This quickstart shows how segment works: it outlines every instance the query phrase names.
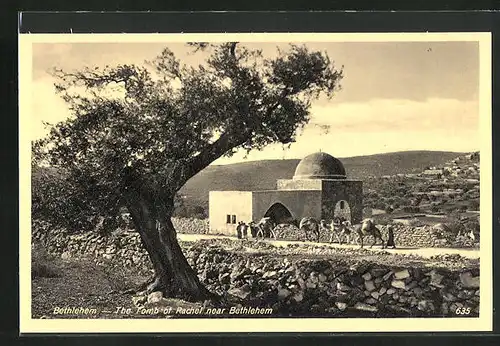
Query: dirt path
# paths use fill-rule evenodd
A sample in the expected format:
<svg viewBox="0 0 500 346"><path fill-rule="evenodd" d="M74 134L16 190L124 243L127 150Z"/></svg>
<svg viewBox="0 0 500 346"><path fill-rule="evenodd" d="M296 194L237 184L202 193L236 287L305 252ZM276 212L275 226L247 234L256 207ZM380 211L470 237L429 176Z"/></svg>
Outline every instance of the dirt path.
<svg viewBox="0 0 500 346"><path fill-rule="evenodd" d="M430 258L431 256L442 255L449 255L458 254L466 258L470 258L472 259L481 257L479 249L470 249L464 248L460 249L452 248L415 248L401 247L396 249L384 249L382 250L391 253L406 255L417 255L426 258ZM234 237L219 235L197 234L182 234L177 234L177 238L182 241L195 241L203 239L236 239ZM298 241L268 240L266 238L265 242L269 243L275 246L287 247L290 244L304 244L304 242ZM320 243L320 245L335 248L357 248L360 246L347 244L340 245L338 244ZM381 251L380 246L375 246L371 250L370 247L365 245L365 249L375 251ZM309 244L315 244L314 242Z"/></svg>

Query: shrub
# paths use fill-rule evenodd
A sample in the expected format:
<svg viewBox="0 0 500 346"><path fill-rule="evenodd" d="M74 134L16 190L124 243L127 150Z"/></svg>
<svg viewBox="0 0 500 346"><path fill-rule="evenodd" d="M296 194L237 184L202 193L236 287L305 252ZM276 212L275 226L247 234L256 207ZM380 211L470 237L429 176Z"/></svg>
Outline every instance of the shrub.
<svg viewBox="0 0 500 346"><path fill-rule="evenodd" d="M375 223L379 225L386 225L392 223L392 218L390 216L386 215L379 215L381 216L377 216L376 220L375 218Z"/></svg>
<svg viewBox="0 0 500 346"><path fill-rule="evenodd" d="M61 276L61 270L57 259L53 256L47 253L47 252L43 247L39 246L33 246L31 254L31 270L32 278L45 277L51 278Z"/></svg>
<svg viewBox="0 0 500 346"><path fill-rule="evenodd" d="M425 223L420 220L416 218L412 218L414 219L409 220L408 225L414 227L420 227L425 225Z"/></svg>
<svg viewBox="0 0 500 346"><path fill-rule="evenodd" d="M363 213L363 218L368 218L372 216L373 214L373 209L368 207L364 208L363 207L362 215Z"/></svg>
<svg viewBox="0 0 500 346"><path fill-rule="evenodd" d="M479 210L480 206L480 204L479 200L471 200L469 203L469 210L475 211Z"/></svg>
<svg viewBox="0 0 500 346"><path fill-rule="evenodd" d="M451 236L454 238L460 233L463 234L466 230L464 226L461 222L456 219L453 219L452 221L447 224Z"/></svg>
<svg viewBox="0 0 500 346"><path fill-rule="evenodd" d="M470 220L466 222L465 221L464 227L467 232L469 232L471 231L475 233L476 234L480 233L480 225L479 220L475 219L477 220Z"/></svg>
<svg viewBox="0 0 500 346"><path fill-rule="evenodd" d="M418 213L420 212L420 208L415 206L403 206L402 209L403 212L410 213Z"/></svg>
<svg viewBox="0 0 500 346"><path fill-rule="evenodd" d="M205 219L208 217L208 213L206 211L204 207L197 205L183 205L181 206L176 208L173 215L174 217L183 218Z"/></svg>
<svg viewBox="0 0 500 346"><path fill-rule="evenodd" d="M432 205L430 209L432 213L433 212L439 212L440 208L436 205Z"/></svg>

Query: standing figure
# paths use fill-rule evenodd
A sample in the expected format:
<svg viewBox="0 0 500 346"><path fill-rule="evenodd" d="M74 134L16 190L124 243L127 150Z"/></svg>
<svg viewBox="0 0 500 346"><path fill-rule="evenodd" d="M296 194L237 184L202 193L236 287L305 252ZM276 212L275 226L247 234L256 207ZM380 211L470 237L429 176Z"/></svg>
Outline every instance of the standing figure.
<svg viewBox="0 0 500 346"><path fill-rule="evenodd" d="M389 225L387 228L388 232L388 237L386 245L386 248L391 247L394 249L396 248L395 242L394 239L394 234L393 227Z"/></svg>
<svg viewBox="0 0 500 346"><path fill-rule="evenodd" d="M257 238L257 233L258 235L259 228L255 222L253 221L251 221L248 226L249 226L252 238Z"/></svg>
<svg viewBox="0 0 500 346"><path fill-rule="evenodd" d="M238 222L238 226L236 227L237 235L238 239L241 239L242 237L242 226L243 222L239 221L241 222Z"/></svg>

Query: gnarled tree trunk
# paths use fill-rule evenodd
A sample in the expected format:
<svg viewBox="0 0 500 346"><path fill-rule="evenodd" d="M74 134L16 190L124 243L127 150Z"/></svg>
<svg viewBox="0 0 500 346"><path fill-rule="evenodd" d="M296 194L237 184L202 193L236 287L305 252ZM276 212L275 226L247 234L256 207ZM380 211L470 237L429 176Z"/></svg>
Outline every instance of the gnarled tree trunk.
<svg viewBox="0 0 500 346"><path fill-rule="evenodd" d="M175 297L190 301L199 301L216 297L215 295L209 292L199 280L196 273L188 263L176 238L176 232L171 220L171 209L164 205L158 205L158 200L153 201L141 194L135 194L134 199L129 198L128 208L133 220L136 229L140 235L143 245L148 253L152 263L155 275L154 280L149 284L147 292L162 291L166 297ZM173 204L173 196L171 199Z"/></svg>
<svg viewBox="0 0 500 346"><path fill-rule="evenodd" d="M195 157L183 165L177 165L165 179L172 184L168 191L156 191L131 169L125 171L124 188L123 192L125 200L135 226L141 237L142 242L152 261L156 279L148 286L148 291L163 291L165 296L176 297L192 301L199 301L207 299L220 300L218 296L209 292L200 282L195 271L189 265L177 241L175 229L171 221L171 217L174 210L174 197L177 192L188 180L230 149L244 143L248 135L246 132L237 136L223 134L220 138L203 150Z"/></svg>

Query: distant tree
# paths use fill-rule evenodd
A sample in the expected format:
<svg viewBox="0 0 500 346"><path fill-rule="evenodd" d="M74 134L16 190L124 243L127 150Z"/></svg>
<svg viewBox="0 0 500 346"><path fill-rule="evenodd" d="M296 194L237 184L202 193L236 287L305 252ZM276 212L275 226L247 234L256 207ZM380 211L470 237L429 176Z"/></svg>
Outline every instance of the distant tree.
<svg viewBox="0 0 500 346"><path fill-rule="evenodd" d="M179 193L176 193L174 199L174 209L180 208L184 206L185 205L184 198L185 200L185 196Z"/></svg>
<svg viewBox="0 0 500 346"><path fill-rule="evenodd" d="M208 216L204 207L199 205L195 205L194 207L193 205L190 215L191 217L199 219L203 219L207 217Z"/></svg>
<svg viewBox="0 0 500 346"><path fill-rule="evenodd" d="M94 200L96 191L88 191L84 189L78 184L76 176L68 175L66 170L49 167L39 166L34 159L32 167L31 186L32 184L31 203L31 208L32 220L42 220L55 226L63 228L72 233L84 232L90 230L96 230L102 235L107 235L111 230L120 226L123 222L121 215L121 211L120 204L112 200ZM106 218L102 218L99 208L110 208L110 216ZM32 148L34 153L33 157L37 157L36 148Z"/></svg>
<svg viewBox="0 0 500 346"><path fill-rule="evenodd" d="M100 68L87 68L72 72L55 69L53 75L59 80L55 88L70 107L72 117L54 126L48 137L35 143L34 153L38 161L62 171L79 198L68 202L79 202L88 212L81 215L94 214L113 219L120 206L125 204L153 264L155 276L148 287L148 291L162 291L165 296L177 297L189 300L202 300L213 296L202 284L182 253L171 218L174 211L176 194L187 181L218 158L232 155L239 147L245 150L260 149L272 143L290 144L294 141L297 131L309 122L311 101L323 93L332 98L344 74L342 69L337 69L325 53L311 51L304 46L291 45L288 50L280 50L275 58L264 58L261 51L248 49L234 42L219 44L193 43L194 54L204 51L209 56L204 63L196 67L184 66L168 48L146 66L138 66L129 64ZM76 227L78 216L73 220L66 221Z"/></svg>
<svg viewBox="0 0 500 346"><path fill-rule="evenodd" d="M480 204L479 200L471 200L469 203L469 209L473 211L475 211L479 210Z"/></svg>
<svg viewBox="0 0 500 346"><path fill-rule="evenodd" d="M403 212L410 213L418 213L420 212L420 208L415 206L404 206L401 208Z"/></svg>
<svg viewBox="0 0 500 346"><path fill-rule="evenodd" d="M435 212L439 212L440 208L436 205L432 205L430 209L431 211L432 212L437 213Z"/></svg>

